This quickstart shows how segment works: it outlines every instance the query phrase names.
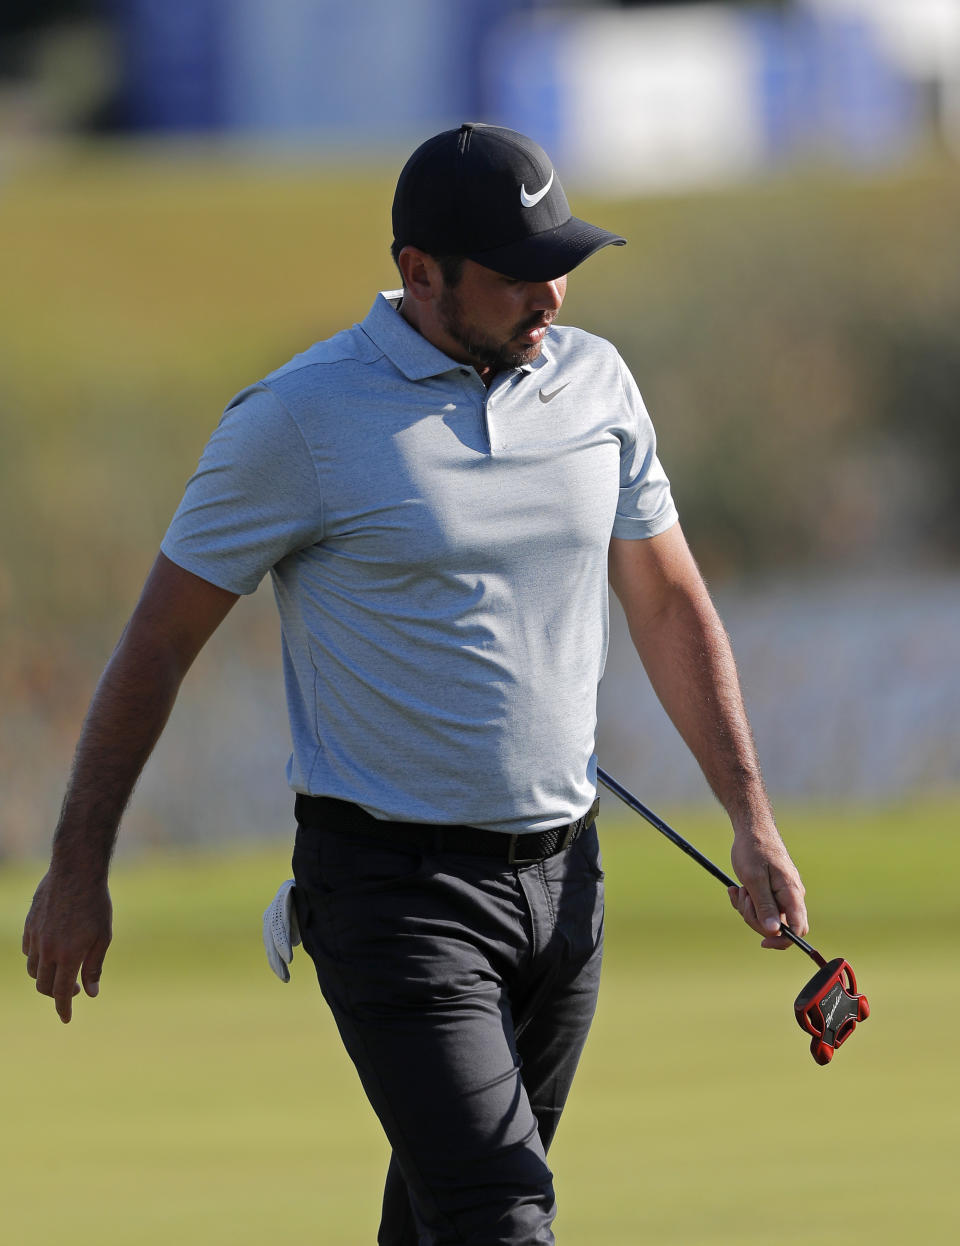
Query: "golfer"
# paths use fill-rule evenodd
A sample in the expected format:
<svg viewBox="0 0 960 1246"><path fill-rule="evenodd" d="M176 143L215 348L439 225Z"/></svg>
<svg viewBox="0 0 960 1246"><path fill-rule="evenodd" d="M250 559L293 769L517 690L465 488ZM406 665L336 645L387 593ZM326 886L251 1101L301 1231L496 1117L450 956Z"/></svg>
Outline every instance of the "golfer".
<svg viewBox="0 0 960 1246"><path fill-rule="evenodd" d="M28 972L67 1023L78 986L96 996L112 929L107 869L122 813L192 661L233 605L271 573L279 609L292 744L287 780L296 794L295 921L343 1040L392 1147L379 1239L382 1245L553 1243L554 1187L546 1158L595 1009L603 931L603 879L596 833L596 698L607 646L607 579L622 602L636 648L653 686L732 820L736 907L769 947L788 947L779 923L807 931L802 884L781 840L766 796L727 638L688 550L640 393L615 348L602 339L557 323L570 271L600 248L624 239L572 216L555 170L541 147L509 129L469 123L428 139L409 159L395 188L393 250L404 288L378 296L363 322L316 345L233 398L191 478L133 614L96 690L81 736L49 866L27 918L23 942Z"/></svg>

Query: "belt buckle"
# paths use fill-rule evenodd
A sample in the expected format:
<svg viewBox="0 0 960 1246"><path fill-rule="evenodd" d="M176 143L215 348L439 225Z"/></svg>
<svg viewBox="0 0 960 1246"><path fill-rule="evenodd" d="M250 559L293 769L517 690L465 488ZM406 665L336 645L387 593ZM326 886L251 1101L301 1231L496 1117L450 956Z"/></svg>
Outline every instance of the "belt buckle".
<svg viewBox="0 0 960 1246"><path fill-rule="evenodd" d="M524 865L537 863L543 859L541 855L530 857L522 857L517 855L517 848L518 842L524 838L530 838L530 836L515 833L510 836L507 860L507 865Z"/></svg>

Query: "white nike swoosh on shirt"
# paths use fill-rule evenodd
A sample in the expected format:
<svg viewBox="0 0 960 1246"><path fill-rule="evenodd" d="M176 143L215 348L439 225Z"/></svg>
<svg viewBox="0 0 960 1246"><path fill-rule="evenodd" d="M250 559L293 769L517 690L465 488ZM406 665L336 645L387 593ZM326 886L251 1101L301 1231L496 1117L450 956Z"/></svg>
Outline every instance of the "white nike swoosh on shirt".
<svg viewBox="0 0 960 1246"><path fill-rule="evenodd" d="M521 202L524 207L530 207L535 206L538 202L544 198L551 188L554 178L554 171L551 170L550 178L541 190L531 195L526 192L525 185L521 184L520 195Z"/></svg>
<svg viewBox="0 0 960 1246"><path fill-rule="evenodd" d="M542 403L548 403L571 383L569 382L565 382L549 393L541 388L539 391L539 398Z"/></svg>

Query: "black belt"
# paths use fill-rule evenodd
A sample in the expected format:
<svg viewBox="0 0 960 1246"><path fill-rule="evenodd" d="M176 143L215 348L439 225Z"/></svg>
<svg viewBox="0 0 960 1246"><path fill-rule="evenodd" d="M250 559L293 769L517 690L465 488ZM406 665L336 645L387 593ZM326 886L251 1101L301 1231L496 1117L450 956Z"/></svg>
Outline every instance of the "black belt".
<svg viewBox="0 0 960 1246"><path fill-rule="evenodd" d="M385 842L401 840L427 851L464 853L498 858L512 865L533 864L563 851L594 823L599 810L599 799L595 800L588 812L574 822L540 831L511 834L465 825L450 825L383 821L375 818L357 805L333 798L297 794L295 812L299 825L311 829L345 829L355 833L378 837Z"/></svg>

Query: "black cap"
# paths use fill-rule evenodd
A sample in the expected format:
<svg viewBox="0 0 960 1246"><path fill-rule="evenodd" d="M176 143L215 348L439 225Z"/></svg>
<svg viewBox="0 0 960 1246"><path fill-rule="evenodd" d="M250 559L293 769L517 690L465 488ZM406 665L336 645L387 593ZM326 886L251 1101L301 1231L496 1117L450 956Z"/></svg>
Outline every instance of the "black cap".
<svg viewBox="0 0 960 1246"><path fill-rule="evenodd" d="M549 158L540 146L515 130L477 123L440 133L424 142L409 158L398 179L393 205L393 237L400 246L412 245L432 255L459 254L505 275L528 281L548 281L564 275L603 246L626 244L624 238L574 217Z"/></svg>

